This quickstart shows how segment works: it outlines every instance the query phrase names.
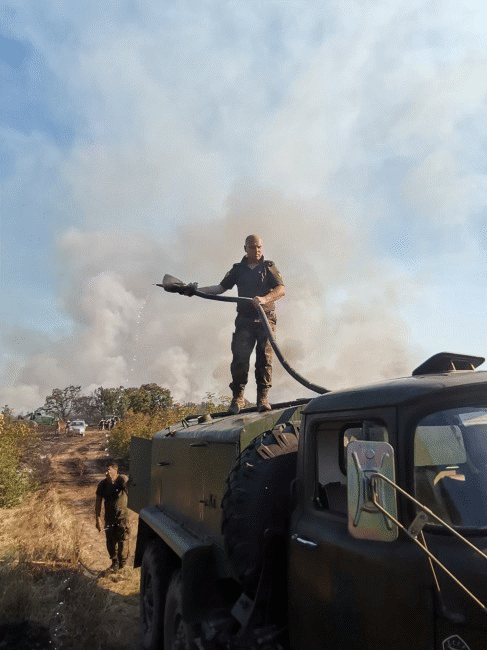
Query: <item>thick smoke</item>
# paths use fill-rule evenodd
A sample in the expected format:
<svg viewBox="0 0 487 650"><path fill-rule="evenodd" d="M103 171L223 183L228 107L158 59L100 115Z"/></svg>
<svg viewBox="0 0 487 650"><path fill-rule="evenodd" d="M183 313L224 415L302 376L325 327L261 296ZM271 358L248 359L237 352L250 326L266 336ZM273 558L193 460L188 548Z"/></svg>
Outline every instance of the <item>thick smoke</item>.
<svg viewBox="0 0 487 650"><path fill-rule="evenodd" d="M128 233L67 231L59 244L70 285L65 288L64 307L76 323L72 335L52 344L45 342L16 373L15 388L26 404L51 392L52 388L79 383L87 393L98 386L134 386L153 381L169 388L176 399L198 401L208 392L228 395L230 348L235 306L167 293L151 284L160 282L165 272L205 285L219 282L233 263L242 257L245 235L258 230L263 238L267 257L274 260L283 273L288 294L278 305L278 342L291 365L303 376L325 387L334 388L406 373L411 369L407 327L396 311L407 290L407 281L385 261L371 254L370 243L352 233L329 205L321 201L291 201L272 191L245 192L236 189L228 199L225 219L211 223L207 221L183 226L172 244ZM288 376L276 361L273 400L288 399L311 394ZM254 399L255 383L251 374L247 398Z"/></svg>

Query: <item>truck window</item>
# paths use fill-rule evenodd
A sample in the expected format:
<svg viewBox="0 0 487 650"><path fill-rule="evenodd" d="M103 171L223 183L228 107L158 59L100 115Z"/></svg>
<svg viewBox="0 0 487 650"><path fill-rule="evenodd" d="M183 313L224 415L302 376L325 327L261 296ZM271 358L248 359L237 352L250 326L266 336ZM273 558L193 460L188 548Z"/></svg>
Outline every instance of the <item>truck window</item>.
<svg viewBox="0 0 487 650"><path fill-rule="evenodd" d="M414 457L415 497L451 526L479 528L487 526L487 436L487 408L480 406L442 410L433 413L422 419L415 428ZM432 518L431 525L439 525Z"/></svg>
<svg viewBox="0 0 487 650"><path fill-rule="evenodd" d="M318 427L316 437L317 468L315 498L315 504L319 509L345 515L347 514L346 448L351 441L360 440L388 441L387 429L383 423L376 421L364 420L356 422L325 424Z"/></svg>

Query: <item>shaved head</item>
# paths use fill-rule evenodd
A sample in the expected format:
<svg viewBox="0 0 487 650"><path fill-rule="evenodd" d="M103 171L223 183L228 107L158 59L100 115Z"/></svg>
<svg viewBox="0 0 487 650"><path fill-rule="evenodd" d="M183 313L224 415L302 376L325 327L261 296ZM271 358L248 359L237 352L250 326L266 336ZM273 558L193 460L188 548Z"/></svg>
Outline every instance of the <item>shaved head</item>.
<svg viewBox="0 0 487 650"><path fill-rule="evenodd" d="M250 244L255 244L259 242L262 247L262 239L259 235L255 234L250 234L252 235L247 236L245 242L245 246L249 245Z"/></svg>
<svg viewBox="0 0 487 650"><path fill-rule="evenodd" d="M244 247L249 263L255 265L260 262L263 256L263 245L262 240L260 236L255 234L247 236Z"/></svg>

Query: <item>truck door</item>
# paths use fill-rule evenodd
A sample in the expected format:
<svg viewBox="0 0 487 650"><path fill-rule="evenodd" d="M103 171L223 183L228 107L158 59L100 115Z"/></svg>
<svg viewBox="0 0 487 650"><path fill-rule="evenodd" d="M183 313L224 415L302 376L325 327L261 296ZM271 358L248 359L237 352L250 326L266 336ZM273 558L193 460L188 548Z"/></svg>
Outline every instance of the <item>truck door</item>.
<svg viewBox="0 0 487 650"><path fill-rule="evenodd" d="M300 487L299 503L291 527L288 582L289 588L289 626L292 648L312 650L392 650L430 650L434 649L433 604L431 578L424 559L407 537L399 537L395 542L378 542L353 538L347 530L347 502L346 445L356 439L393 442L395 410L382 410L365 415L349 413L346 417L326 420L321 416L308 416L298 475Z"/></svg>

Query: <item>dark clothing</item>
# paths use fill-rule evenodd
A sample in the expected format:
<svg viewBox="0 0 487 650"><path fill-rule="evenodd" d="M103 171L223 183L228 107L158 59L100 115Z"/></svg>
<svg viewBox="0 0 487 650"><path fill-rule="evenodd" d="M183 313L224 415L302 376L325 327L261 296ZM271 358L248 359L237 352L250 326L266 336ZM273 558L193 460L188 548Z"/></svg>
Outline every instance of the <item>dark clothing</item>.
<svg viewBox="0 0 487 650"><path fill-rule="evenodd" d="M248 381L249 363L251 352L256 345L256 354L255 377L258 388L270 388L272 383L272 348L255 306L248 304L238 304L235 325L235 330L232 340L232 348L233 359L231 365L232 382L230 386L234 395L244 388ZM282 277L274 262L265 260L252 269L248 266L248 260L245 255L240 262L233 265L232 269L228 272L219 284L226 290L237 286L239 296L251 298L264 296L279 285L284 285ZM276 319L275 302L263 305L263 309L266 314L273 333L275 333Z"/></svg>
<svg viewBox="0 0 487 650"><path fill-rule="evenodd" d="M107 477L99 483L96 490L96 496L102 498L104 502L104 509L106 544L109 555L113 563L121 567L125 566L129 552L129 542L128 542L130 530L128 524L127 489L127 478L120 474L112 483Z"/></svg>
<svg viewBox="0 0 487 650"><path fill-rule="evenodd" d="M272 384L272 347L268 339L267 334L261 322L238 315L235 322L235 331L233 335L231 348L233 356L231 367L232 382L230 386L234 394L245 387L248 377L250 356L255 345L256 351L255 375L256 383L259 388L270 388ZM275 333L275 321L268 318L272 332Z"/></svg>
<svg viewBox="0 0 487 650"><path fill-rule="evenodd" d="M128 516L127 499L127 478L119 474L113 483L107 478L103 479L98 485L96 491L96 496L101 497L104 501L104 508L105 524L112 524L127 520Z"/></svg>
<svg viewBox="0 0 487 650"><path fill-rule="evenodd" d="M225 291L237 286L239 296L242 297L254 298L256 296L263 296L273 289L280 285L284 285L281 275L273 261L264 260L256 267L252 269L248 266L247 257L244 256L241 262L234 264L231 270L228 272L220 283ZM242 316L256 320L258 320L258 313L254 306L246 304L237 304L237 313ZM275 303L270 303L262 307L268 317L275 319Z"/></svg>
<svg viewBox="0 0 487 650"><path fill-rule="evenodd" d="M105 530L106 538L106 545L112 563L117 563L121 569L126 564L129 553L129 536L130 530L126 522L124 524L117 524L106 526Z"/></svg>

